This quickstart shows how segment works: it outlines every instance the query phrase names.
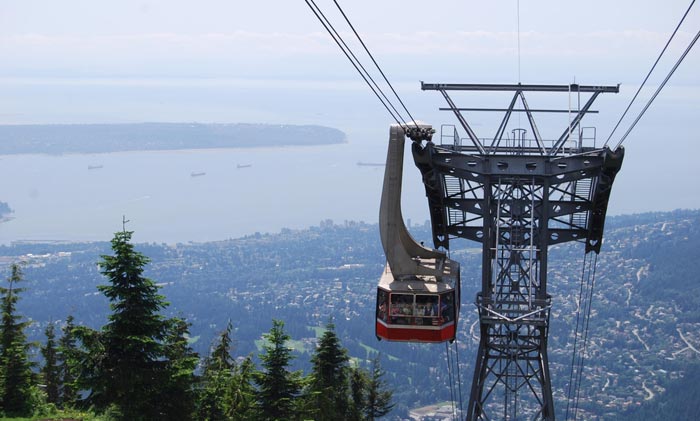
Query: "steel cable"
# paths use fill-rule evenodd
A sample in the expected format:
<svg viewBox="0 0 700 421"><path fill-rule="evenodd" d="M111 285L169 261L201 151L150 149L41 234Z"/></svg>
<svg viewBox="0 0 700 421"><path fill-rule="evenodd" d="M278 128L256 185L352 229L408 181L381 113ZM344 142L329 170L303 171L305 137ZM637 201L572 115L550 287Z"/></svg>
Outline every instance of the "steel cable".
<svg viewBox="0 0 700 421"><path fill-rule="evenodd" d="M578 379L576 387L576 397L574 401L573 416L574 421L577 419L578 407L579 402L583 369L585 365L585 360L587 349L587 341L591 311L593 294L595 283L598 254L596 254L592 267L593 267L591 276L591 269L589 268L590 285L589 294L587 301L588 307L585 318L585 325L583 339L583 344L579 359L578 368L579 366Z"/></svg>
<svg viewBox="0 0 700 421"><path fill-rule="evenodd" d="M398 125L403 127L407 127L407 124L400 114L395 115L391 108L396 109L387 98L388 106L382 98L382 96L386 97L379 88L375 89L375 88L367 77L372 78L369 74L365 75L360 68L360 67L364 68L359 61L355 62L353 53L341 38L337 39L333 32L338 33L332 25L325 17L314 1L315 0L305 0L305 1L314 14L332 38L373 92ZM382 92L381 96L377 91L377 89ZM345 49L343 45L346 45Z"/></svg>
<svg viewBox="0 0 700 421"><path fill-rule="evenodd" d="M629 103L620 118L603 145L604 148L608 143L624 118L627 114L654 70L668 48L668 47L683 23L683 22L695 3L695 0L692 0L686 11L671 35L656 59L654 63ZM691 44L691 45L676 64L657 91L652 99L647 104L634 122L630 127L622 138L615 147L616 150L627 137L639 120L644 114L651 104L651 103L661 90L685 56L697 39L697 35Z"/></svg>
<svg viewBox="0 0 700 421"><path fill-rule="evenodd" d="M381 68L370 51L369 50L360 36L337 1L333 0L337 7L340 12L346 21L372 61L396 97L403 108L406 112L413 123L418 129L418 126L413 117L397 93Z"/></svg>
<svg viewBox="0 0 700 421"><path fill-rule="evenodd" d="M687 55L691 50L700 36L700 30L699 30L684 52L675 64L659 87L652 96L629 128L624 135L620 140L615 147L616 150L621 145L633 129L666 84L676 70Z"/></svg>
<svg viewBox="0 0 700 421"><path fill-rule="evenodd" d="M582 301L584 289L584 284L586 269L586 261L589 254L584 254L584 258L582 267L579 294L577 303L576 320L576 324L574 334L574 341L570 368L569 385L567 393L567 402L565 416L565 420L569 420L569 410L572 398L575 393L573 383L574 385L574 374L576 363L576 357L578 341L578 335L580 322L581 310L583 304Z"/></svg>
<svg viewBox="0 0 700 421"><path fill-rule="evenodd" d="M692 0L688 8L673 32L659 55L649 71L638 89L625 110L618 121L603 145L604 148L608 143L619 126L634 102L641 91L662 57L691 9L695 1L696 0Z"/></svg>

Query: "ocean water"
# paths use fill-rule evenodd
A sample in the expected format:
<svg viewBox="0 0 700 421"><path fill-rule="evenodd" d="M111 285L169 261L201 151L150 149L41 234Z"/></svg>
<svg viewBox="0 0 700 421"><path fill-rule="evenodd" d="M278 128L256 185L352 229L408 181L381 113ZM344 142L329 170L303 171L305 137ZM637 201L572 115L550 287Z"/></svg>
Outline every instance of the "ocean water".
<svg viewBox="0 0 700 421"><path fill-rule="evenodd" d="M0 156L0 198L15 210L12 220L0 224L0 243L19 241L80 241L109 240L114 232L121 229L123 216L130 221L126 228L135 231L134 241L167 243L220 240L260 232L274 232L284 228L306 228L329 218L340 224L346 220L376 222L384 168L357 166L357 162L384 162L391 118L360 82L229 80L74 79L0 78L0 124L164 122L238 122L280 124L320 124L346 131L348 143L333 146L151 152L53 156L37 155ZM697 90L674 90L658 101L625 144L627 150L624 165L615 182L608 214L630 213L700 207L700 186L693 181L699 177L696 161L697 137L689 125L697 111ZM399 90L416 118L433 124L438 131L441 123L457 123L438 108L445 105L439 95L420 91L418 82L399 84ZM422 181L406 148L403 200L404 217L419 224L429 218ZM599 125L601 140L627 102L611 95L598 101L601 112L585 124ZM493 122L470 113L474 129L482 136L492 135ZM567 122L539 126L541 133L558 136ZM463 105L508 105L482 102L480 96ZM670 144L674 153L665 153ZM193 178L191 173L207 173ZM238 169L237 164L252 166Z"/></svg>
<svg viewBox="0 0 700 421"><path fill-rule="evenodd" d="M348 220L376 223L384 168L373 166L357 166L358 162L381 162L385 160L388 128L381 138L359 140L350 135L347 144L328 146L138 152L55 156L39 155L8 155L0 157L0 200L7 202L15 210L11 220L0 224L0 244L16 241L90 241L109 240L115 231L122 229L122 217L128 220L127 229L135 231L134 241L166 243L211 241L237 237L258 232L274 232L284 228L305 228L328 218L338 223ZM406 156L404 198L405 216L421 223L428 218L427 206L419 176L410 156Z"/></svg>

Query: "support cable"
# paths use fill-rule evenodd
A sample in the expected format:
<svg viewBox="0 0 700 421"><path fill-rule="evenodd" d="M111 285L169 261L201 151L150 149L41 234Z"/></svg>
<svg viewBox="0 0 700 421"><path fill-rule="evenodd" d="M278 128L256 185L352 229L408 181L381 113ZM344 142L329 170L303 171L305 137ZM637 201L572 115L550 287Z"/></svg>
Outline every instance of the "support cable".
<svg viewBox="0 0 700 421"><path fill-rule="evenodd" d="M675 64L662 83L658 88L640 113L624 135L620 140L615 147L615 149L619 148L624 141L647 110L651 104L665 86L668 81L681 63L693 47L700 36L700 30L699 30L684 52Z"/></svg>
<svg viewBox="0 0 700 421"><path fill-rule="evenodd" d="M371 53L362 39L337 1L338 0L333 0L338 9L348 24L370 58L380 73L391 90L398 100L401 105L415 125L418 129L418 126L413 117L390 82L374 57Z"/></svg>
<svg viewBox="0 0 700 421"><path fill-rule="evenodd" d="M520 85L521 81L521 53L520 30L520 0L517 0L517 38L518 60L518 82Z"/></svg>
<svg viewBox="0 0 700 421"><path fill-rule="evenodd" d="M688 8L673 32L659 55L649 71L633 97L603 145L604 148L608 143L619 126L634 102L641 91L662 57L691 9L694 4L695 0L692 0Z"/></svg>
<svg viewBox="0 0 700 421"><path fill-rule="evenodd" d="M574 403L573 416L574 421L577 419L578 406L580 397L580 387L582 379L582 374L585 364L585 360L587 349L587 341L591 311L592 303L592 299L595 283L598 254L596 254L594 259L588 299L588 307L585 318L585 324L582 350L579 359L579 367L578 378L576 388L576 397Z"/></svg>
<svg viewBox="0 0 700 421"><path fill-rule="evenodd" d="M457 345L457 341L455 340L454 344L456 359L457 382L458 388L459 403L459 407L460 415L464 414L463 409L462 401L463 403L463 397L461 387L462 382L461 382L459 358L459 349Z"/></svg>
<svg viewBox="0 0 700 421"><path fill-rule="evenodd" d="M373 86L370 80L376 85L376 83L366 71L362 65L342 39L330 22L326 18L320 9L313 0L305 0L306 3L323 26L363 79L391 116L399 126L406 128L407 124L380 88ZM387 103L382 97L386 98ZM392 112L392 108L396 113Z"/></svg>
<svg viewBox="0 0 700 421"><path fill-rule="evenodd" d="M450 388L450 396L452 411L452 413L454 416L455 408L454 402L455 398L454 383L453 378L451 356L450 350L448 342L445 342L445 346L447 362L448 370L448 380Z"/></svg>
<svg viewBox="0 0 700 421"><path fill-rule="evenodd" d="M582 301L584 294L584 281L586 278L586 261L589 254L585 253L583 262L581 274L579 296L578 296L576 316L576 324L574 332L574 341L570 369L569 382L567 394L567 403L564 421L569 420L569 411L572 398L575 394L574 385L574 373L576 365L576 358L578 341L579 331L579 327L581 323L581 310L584 305Z"/></svg>

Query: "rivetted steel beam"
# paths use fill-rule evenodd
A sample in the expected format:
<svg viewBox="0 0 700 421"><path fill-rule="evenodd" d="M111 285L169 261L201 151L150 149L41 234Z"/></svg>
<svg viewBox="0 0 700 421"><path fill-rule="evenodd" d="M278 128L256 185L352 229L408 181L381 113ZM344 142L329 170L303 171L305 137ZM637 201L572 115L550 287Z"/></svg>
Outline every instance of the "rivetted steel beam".
<svg viewBox="0 0 700 421"><path fill-rule="evenodd" d="M520 109L512 109L512 110L505 108L476 108L478 107L467 108L459 107L454 110L461 111L473 111L496 112L525 112L528 110ZM578 113L580 110L556 109L530 109L529 111L533 113ZM453 108L442 107L438 109L441 111L453 111ZM589 110L585 113L592 114L597 114L600 112L596 110Z"/></svg>
<svg viewBox="0 0 700 421"><path fill-rule="evenodd" d="M549 92L598 92L619 93L619 85L613 86L579 85L577 84L563 85L523 84L465 84L443 83L429 83L421 82L421 90L435 90L486 91L526 91Z"/></svg>

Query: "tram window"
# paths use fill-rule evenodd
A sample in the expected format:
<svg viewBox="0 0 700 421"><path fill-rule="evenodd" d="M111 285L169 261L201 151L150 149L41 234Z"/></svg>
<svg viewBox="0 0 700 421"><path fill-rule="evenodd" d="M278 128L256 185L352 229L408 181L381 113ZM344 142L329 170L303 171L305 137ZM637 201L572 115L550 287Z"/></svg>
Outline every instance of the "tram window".
<svg viewBox="0 0 700 421"><path fill-rule="evenodd" d="M378 289L377 300L377 318L386 321L387 319L388 293L382 289Z"/></svg>
<svg viewBox="0 0 700 421"><path fill-rule="evenodd" d="M455 319L454 291L440 295L440 315L443 319L443 323L446 323Z"/></svg>
<svg viewBox="0 0 700 421"><path fill-rule="evenodd" d="M410 318L413 314L413 294L390 294L390 323L401 324L410 324L411 320Z"/></svg>
<svg viewBox="0 0 700 421"><path fill-rule="evenodd" d="M433 295L416 295L416 315L423 316L433 316L437 314L437 307L438 297Z"/></svg>
<svg viewBox="0 0 700 421"><path fill-rule="evenodd" d="M433 324L433 320L438 317L438 296L434 295L416 295L415 300L415 310L416 320L416 324L428 325Z"/></svg>

